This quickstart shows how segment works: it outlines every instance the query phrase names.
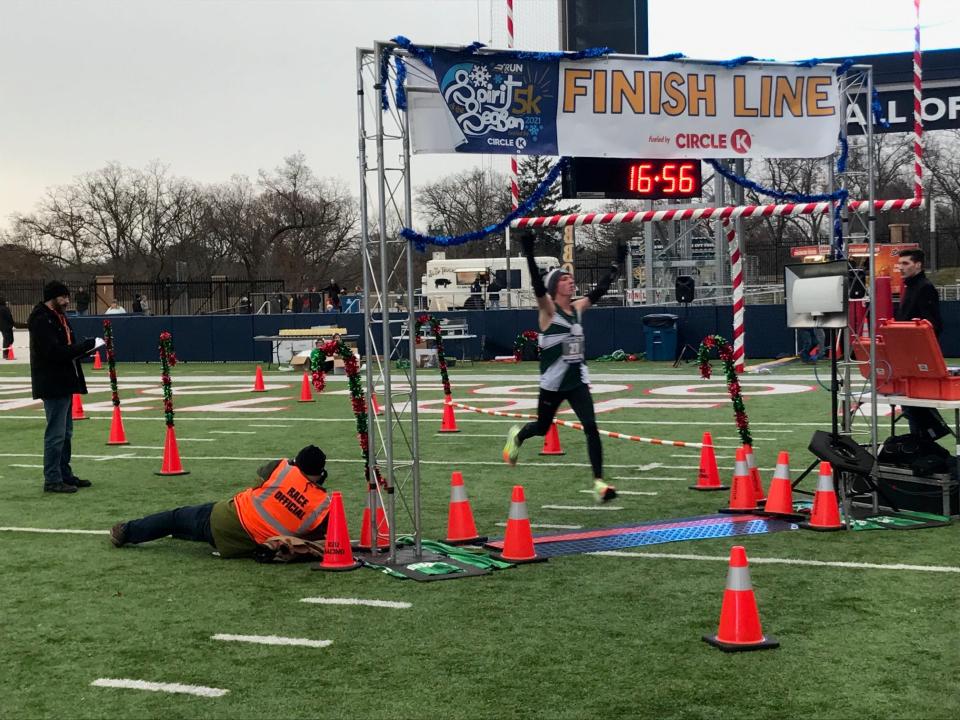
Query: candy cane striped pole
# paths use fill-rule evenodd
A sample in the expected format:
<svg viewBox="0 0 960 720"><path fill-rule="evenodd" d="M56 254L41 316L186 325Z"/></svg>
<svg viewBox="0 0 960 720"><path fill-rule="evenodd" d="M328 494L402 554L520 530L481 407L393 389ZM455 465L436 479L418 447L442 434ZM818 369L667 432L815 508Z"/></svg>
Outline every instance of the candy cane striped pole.
<svg viewBox="0 0 960 720"><path fill-rule="evenodd" d="M732 288L733 318L733 359L736 372L740 374L744 373L745 353L745 325L744 321L745 311L742 259L738 240L735 228L728 217L721 220L726 232L730 259Z"/></svg>
<svg viewBox="0 0 960 720"><path fill-rule="evenodd" d="M518 168L516 156L515 155L510 158L511 176L510 174L512 210L516 210L519 203ZM509 50L514 48L513 0L506 0L507 8L507 13L506 17L507 25L507 46Z"/></svg>
<svg viewBox="0 0 960 720"><path fill-rule="evenodd" d="M704 443L667 440L637 436L598 429L600 434L608 437L649 444L675 447L698 448L705 447ZM470 411L493 416L535 420L538 416L532 415L490 410L476 407L457 402L451 402L453 406ZM583 431L583 426L579 423L555 418L553 423ZM719 447L717 446L705 446L709 447Z"/></svg>
<svg viewBox="0 0 960 720"><path fill-rule="evenodd" d="M661 222L708 219L712 218L727 219L818 214L830 212L833 203L827 201L808 203L792 203L777 205L759 205L711 207L606 213L589 213L519 218L511 222L512 228L555 227L609 224ZM915 209L923 206L923 198L876 200L873 205L874 212L883 212ZM866 213L871 207L868 200L855 200L848 203L848 208L851 212Z"/></svg>
<svg viewBox="0 0 960 720"><path fill-rule="evenodd" d="M922 167L922 70L920 44L920 0L914 0L916 20L915 25L915 44L913 58L913 84L914 106L914 151L915 157L914 168L915 172L914 193L915 198L919 200L923 198Z"/></svg>

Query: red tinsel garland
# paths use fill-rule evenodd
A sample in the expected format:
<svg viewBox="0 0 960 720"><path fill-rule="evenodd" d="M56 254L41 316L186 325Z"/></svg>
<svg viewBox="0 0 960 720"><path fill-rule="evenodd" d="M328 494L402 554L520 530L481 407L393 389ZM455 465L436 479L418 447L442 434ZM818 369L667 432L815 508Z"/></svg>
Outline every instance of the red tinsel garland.
<svg viewBox="0 0 960 720"><path fill-rule="evenodd" d="M164 413L167 427L174 428L174 416L172 382L170 375L170 368L176 365L177 359L174 350L171 332L163 331L159 337L159 348L162 374L161 375L164 403Z"/></svg>
<svg viewBox="0 0 960 720"><path fill-rule="evenodd" d="M442 327L440 321L435 316L423 314L417 317L415 329L415 342L418 343L422 341L422 326L429 324L434 338L438 359L438 366L440 371L444 394L449 397L451 394L451 390L446 360L445 358L442 334Z"/></svg>
<svg viewBox="0 0 960 720"><path fill-rule="evenodd" d="M106 318L103 322L104 338L108 367L108 371L110 383L112 404L116 407L120 407L120 400L118 392L118 384L115 363L114 341L111 321Z"/></svg>

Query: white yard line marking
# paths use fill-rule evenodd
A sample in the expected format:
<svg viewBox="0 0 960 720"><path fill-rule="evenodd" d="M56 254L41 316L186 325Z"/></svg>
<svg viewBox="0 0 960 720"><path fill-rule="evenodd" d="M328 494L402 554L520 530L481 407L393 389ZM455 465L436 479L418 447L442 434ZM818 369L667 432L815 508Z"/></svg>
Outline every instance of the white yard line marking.
<svg viewBox="0 0 960 720"><path fill-rule="evenodd" d="M112 460L123 459L132 459L136 457L133 453L122 453L117 455L111 456L103 456L97 459L96 462L103 462ZM157 448L152 447L148 448L142 448L145 449L164 449L162 448ZM139 448L139 446L132 446L136 448Z"/></svg>
<svg viewBox="0 0 960 720"><path fill-rule="evenodd" d="M289 425L267 424L248 424L249 427L268 428L289 428Z"/></svg>
<svg viewBox="0 0 960 720"><path fill-rule="evenodd" d="M266 462L277 459L276 457L262 456L253 457L247 456L191 456L181 455L181 460L198 461L229 461ZM104 457L110 458L138 460L162 460L162 456L146 456L140 455L118 456L87 455L74 453L71 457L79 459L98 459ZM521 466L542 467L590 467L590 463L568 462L533 462L522 462ZM463 465L489 466L504 467L502 460L492 461L470 461L458 460L456 464ZM42 453L0 453L0 458L42 458ZM670 467L655 463L648 466L639 466L640 471L646 468L663 467L667 469L689 469L698 470L699 466L680 466ZM605 467L619 469L636 471L639 467L635 464L615 464L605 463ZM341 459L327 458L328 463L364 464L364 459ZM450 460L420 460L421 465L440 465L449 466ZM762 468L760 470L772 472L775 468ZM544 475L541 479L551 479ZM731 470L734 468L730 467L725 469Z"/></svg>
<svg viewBox="0 0 960 720"><path fill-rule="evenodd" d="M203 438L184 438L180 437L182 438L178 438L178 442L215 442L217 439Z"/></svg>
<svg viewBox="0 0 960 720"><path fill-rule="evenodd" d="M109 530L92 530L70 529L37 528L25 527L0 527L0 531L15 532L42 533L67 534L80 534L103 535L109 534Z"/></svg>
<svg viewBox="0 0 960 720"><path fill-rule="evenodd" d="M534 529L567 529L571 530L582 529L582 525L547 524L539 524L531 523L530 527ZM507 523L503 522L499 522L495 525L502 527L506 527Z"/></svg>
<svg viewBox="0 0 960 720"><path fill-rule="evenodd" d="M8 467L21 468L43 468L43 464L12 464Z"/></svg>
<svg viewBox="0 0 960 720"><path fill-rule="evenodd" d="M653 481L683 481L690 482L690 478L686 477L664 476L650 476L644 475L642 476L613 476L611 479L621 481L642 481L646 480Z"/></svg>
<svg viewBox="0 0 960 720"><path fill-rule="evenodd" d="M373 607L397 609L407 609L412 607L412 603L399 601L373 600L354 598L336 598L314 597L302 598L301 602L314 604L335 605L368 606Z"/></svg>
<svg viewBox="0 0 960 720"><path fill-rule="evenodd" d="M697 454L671 454L671 457L678 458L686 458L699 459L701 455ZM729 459L735 457L730 455L715 454L715 459Z"/></svg>
<svg viewBox="0 0 960 720"><path fill-rule="evenodd" d="M306 647L321 648L327 647L331 645L333 641L329 640L316 640L276 636L243 635L227 634L219 633L211 636L211 639L225 641L245 642L257 644L272 645L302 646Z"/></svg>
<svg viewBox="0 0 960 720"><path fill-rule="evenodd" d="M540 509L567 510L598 511L617 511L625 509L620 506L599 505L589 506L552 505L542 505Z"/></svg>
<svg viewBox="0 0 960 720"><path fill-rule="evenodd" d="M762 558L750 557L748 561L752 564L775 564L874 570L909 571L944 573L960 573L960 567L954 566L941 566L898 564L883 564L837 561L826 561L780 558ZM631 557L653 559L662 559L728 562L729 556L712 556L688 554L649 553L639 552L617 551L602 551L587 554L621 557Z"/></svg>
<svg viewBox="0 0 960 720"><path fill-rule="evenodd" d="M623 490L617 489L617 494L627 496L656 496L660 493L652 491L635 491ZM578 492L585 494L591 494L594 492L590 490L581 490Z"/></svg>
<svg viewBox="0 0 960 720"><path fill-rule="evenodd" d="M212 434L226 434L237 435L241 434L246 435L255 435L257 431L232 431L215 430L209 431L211 435Z"/></svg>
<svg viewBox="0 0 960 720"><path fill-rule="evenodd" d="M220 697L227 694L230 690L209 687L174 683L166 683L152 682L140 680L100 678L91 682L91 686L100 687L141 690L153 692L162 692L194 695L204 697Z"/></svg>

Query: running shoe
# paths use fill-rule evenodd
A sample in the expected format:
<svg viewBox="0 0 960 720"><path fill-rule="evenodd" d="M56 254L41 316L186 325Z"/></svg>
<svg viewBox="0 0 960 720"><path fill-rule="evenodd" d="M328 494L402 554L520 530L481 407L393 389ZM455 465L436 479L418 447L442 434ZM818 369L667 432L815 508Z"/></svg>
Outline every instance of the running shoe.
<svg viewBox="0 0 960 720"><path fill-rule="evenodd" d="M513 425L508 432L506 443L503 449L502 457L504 461L512 466L516 466L520 445L517 441L517 437L521 429L520 425Z"/></svg>
<svg viewBox="0 0 960 720"><path fill-rule="evenodd" d="M600 480L595 480L594 485L594 494L595 498L598 503L605 503L617 498L617 493L616 488Z"/></svg>

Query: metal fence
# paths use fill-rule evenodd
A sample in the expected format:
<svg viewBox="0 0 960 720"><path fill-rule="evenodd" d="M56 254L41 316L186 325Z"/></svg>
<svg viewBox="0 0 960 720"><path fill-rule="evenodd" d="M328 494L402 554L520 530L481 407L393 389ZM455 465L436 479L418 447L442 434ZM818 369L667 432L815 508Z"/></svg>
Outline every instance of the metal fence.
<svg viewBox="0 0 960 720"><path fill-rule="evenodd" d="M282 279L259 280L159 281L115 281L98 283L94 281L66 281L71 290L72 310L86 314L103 314L115 299L127 313L132 313L137 296L145 298L147 303L147 314L190 315L216 313L255 313L262 305L262 298L287 298ZM44 280L0 281L0 296L5 296L15 320L20 323L25 323L33 307L42 300Z"/></svg>

